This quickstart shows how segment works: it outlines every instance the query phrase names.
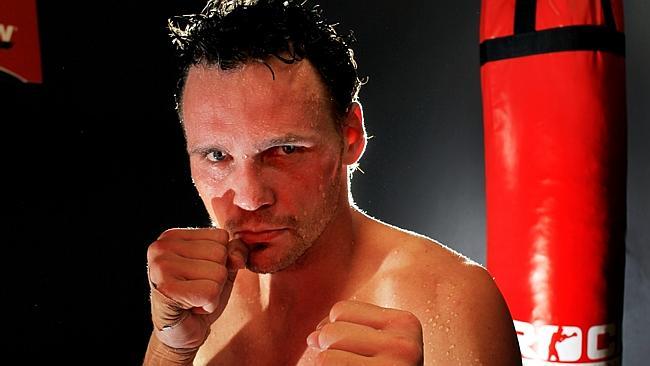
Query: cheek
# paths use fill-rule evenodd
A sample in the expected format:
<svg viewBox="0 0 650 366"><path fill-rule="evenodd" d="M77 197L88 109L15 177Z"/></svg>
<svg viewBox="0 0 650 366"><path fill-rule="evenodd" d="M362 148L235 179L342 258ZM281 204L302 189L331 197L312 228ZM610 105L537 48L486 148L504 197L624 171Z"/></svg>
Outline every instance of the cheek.
<svg viewBox="0 0 650 366"><path fill-rule="evenodd" d="M340 178L339 174L340 170L338 166L340 160L335 157L327 159L320 159L305 164L291 174L287 174L277 178L279 180L272 185L275 187L280 202L284 202L285 205L294 205L296 209L303 210L306 208L304 202L309 201L319 201L326 198L327 194Z"/></svg>
<svg viewBox="0 0 650 366"><path fill-rule="evenodd" d="M224 185L219 183L225 178L223 173L202 167L198 167L194 164L190 164L192 180L201 198L206 205L215 197L222 197L224 192L220 192L218 188Z"/></svg>

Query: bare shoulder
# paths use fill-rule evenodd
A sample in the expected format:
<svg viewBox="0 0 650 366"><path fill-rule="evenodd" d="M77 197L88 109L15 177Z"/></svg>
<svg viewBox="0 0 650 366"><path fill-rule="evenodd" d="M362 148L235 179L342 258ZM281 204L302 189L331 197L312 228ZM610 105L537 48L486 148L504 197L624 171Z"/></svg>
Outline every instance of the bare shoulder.
<svg viewBox="0 0 650 366"><path fill-rule="evenodd" d="M365 234L366 241L371 243L372 250L383 255L380 271L387 275L409 278L411 283L416 279L430 284L456 286L464 285L469 286L482 282L493 282L485 268L460 253L429 237L411 231L405 230L373 219L366 230L369 234Z"/></svg>
<svg viewBox="0 0 650 366"><path fill-rule="evenodd" d="M515 332L508 308L492 277L484 267L437 241L427 237L382 223L376 223L383 226L373 228L379 235L380 241L376 242L386 254L374 281L376 288L374 301L377 305L405 310L417 316L422 325L426 365L436 362L446 364L519 365L521 361Z"/></svg>

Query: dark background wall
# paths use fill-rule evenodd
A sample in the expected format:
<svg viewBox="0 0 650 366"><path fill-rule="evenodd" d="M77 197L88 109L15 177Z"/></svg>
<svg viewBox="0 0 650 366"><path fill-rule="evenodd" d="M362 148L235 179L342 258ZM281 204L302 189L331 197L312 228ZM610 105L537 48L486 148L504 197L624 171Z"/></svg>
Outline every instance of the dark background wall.
<svg viewBox="0 0 650 366"><path fill-rule="evenodd" d="M172 106L171 53L164 26L167 16L201 10L201 1L116 1L72 3L38 1L45 84L21 85L6 77L0 78L0 114L3 130L3 177L8 205L3 259L5 271L2 294L14 341L8 347L28 364L37 359L66 357L70 364L139 364L150 332L145 265L146 246L166 227L207 225L208 220L190 182L180 130ZM361 73L370 77L361 94L369 134L374 135L361 166L366 174L355 174L352 191L360 207L382 220L432 237L485 264L485 212L481 108L478 57L478 29L480 1L407 2L323 0L332 22L341 21L341 29L354 29L358 42L356 51ZM650 109L650 26L650 3L642 0L625 1L627 39L629 144L628 223L624 329L624 365L646 365L645 344L650 336L650 288L648 279L650 264Z"/></svg>

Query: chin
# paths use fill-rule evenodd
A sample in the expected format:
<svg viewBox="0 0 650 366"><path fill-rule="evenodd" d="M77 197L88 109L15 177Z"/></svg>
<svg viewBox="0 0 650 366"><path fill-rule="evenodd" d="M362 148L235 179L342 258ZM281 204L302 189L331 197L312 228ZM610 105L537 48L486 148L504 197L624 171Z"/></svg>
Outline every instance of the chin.
<svg viewBox="0 0 650 366"><path fill-rule="evenodd" d="M279 246L264 244L260 244L254 247L249 253L247 264L247 269L255 273L266 274L280 272L293 266L305 253L310 246L305 243L296 243L288 250Z"/></svg>
<svg viewBox="0 0 650 366"><path fill-rule="evenodd" d="M268 252L272 250L268 246L264 247L260 246L256 247L250 251L247 263L246 265L247 269L253 272L263 274L276 272L282 269L279 265L278 261L274 261L272 257Z"/></svg>

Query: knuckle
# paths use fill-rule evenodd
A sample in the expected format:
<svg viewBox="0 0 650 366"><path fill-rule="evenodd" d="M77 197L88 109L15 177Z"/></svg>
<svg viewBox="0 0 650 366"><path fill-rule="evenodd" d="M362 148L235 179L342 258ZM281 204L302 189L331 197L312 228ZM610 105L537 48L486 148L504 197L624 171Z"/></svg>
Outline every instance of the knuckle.
<svg viewBox="0 0 650 366"><path fill-rule="evenodd" d="M147 263L150 275L151 274L155 274L159 272L160 272L161 268L164 264L164 260L161 256L156 254L157 255L152 255L148 258Z"/></svg>
<svg viewBox="0 0 650 366"><path fill-rule="evenodd" d="M214 249L213 250L215 258L217 261L221 262L225 261L226 258L228 253L227 254L227 249L225 246L221 245L214 245Z"/></svg>
<svg viewBox="0 0 650 366"><path fill-rule="evenodd" d="M215 240L219 242L228 242L229 238L229 235L227 231L223 229L215 228L214 230L213 228L214 236Z"/></svg>
<svg viewBox="0 0 650 366"><path fill-rule="evenodd" d="M183 230L184 229L176 228L170 228L162 232L158 238L158 240L164 239L168 238L173 237Z"/></svg>
<svg viewBox="0 0 650 366"><path fill-rule="evenodd" d="M162 257L171 252L173 252L173 246L171 241L163 239L158 239L149 245L147 252L147 260L150 262L155 260L158 258Z"/></svg>
<svg viewBox="0 0 650 366"><path fill-rule="evenodd" d="M166 260L164 256L157 256L151 259L148 263L149 279L155 286L159 290L166 285L166 283L170 279L175 277L173 271L174 271L173 266L170 261Z"/></svg>
<svg viewBox="0 0 650 366"><path fill-rule="evenodd" d="M162 281L162 274L160 271L158 266L149 264L148 269L148 274L149 280L153 286L154 287L158 288L160 285Z"/></svg>
<svg viewBox="0 0 650 366"><path fill-rule="evenodd" d="M168 281L163 280L165 279L160 279L158 284L157 282L156 287L158 291L166 296L171 297L171 294L175 293L173 285Z"/></svg>
<svg viewBox="0 0 650 366"><path fill-rule="evenodd" d="M423 356L423 351L421 342L411 337L400 335L394 338L391 343L392 343L394 348L401 357L410 361L415 361L420 360Z"/></svg>
<svg viewBox="0 0 650 366"><path fill-rule="evenodd" d="M413 313L406 311L401 311L399 317L399 322L403 324L408 329L414 331L418 330L417 331L421 332L422 330L422 325L419 319Z"/></svg>
<svg viewBox="0 0 650 366"><path fill-rule="evenodd" d="M168 272L170 267L169 261L165 259L166 258L162 255L158 255L154 257L149 261L149 265L150 271L155 270L161 272Z"/></svg>
<svg viewBox="0 0 650 366"><path fill-rule="evenodd" d="M334 338L335 338L337 332L337 328L335 324L333 323L329 323L322 326L318 337L321 340L330 340Z"/></svg>
<svg viewBox="0 0 650 366"><path fill-rule="evenodd" d="M222 265L216 265L214 269L214 280L217 282L221 284L225 283L226 280L228 276L228 272L226 267Z"/></svg>
<svg viewBox="0 0 650 366"><path fill-rule="evenodd" d="M153 262L162 254L163 250L161 247L162 243L158 240L150 244L148 248L147 249L147 259L148 263L152 263Z"/></svg>
<svg viewBox="0 0 650 366"><path fill-rule="evenodd" d="M329 316L330 314L330 319L335 320L342 314L346 311L346 309L348 306L349 302L345 300L337 302L333 305L330 311Z"/></svg>

